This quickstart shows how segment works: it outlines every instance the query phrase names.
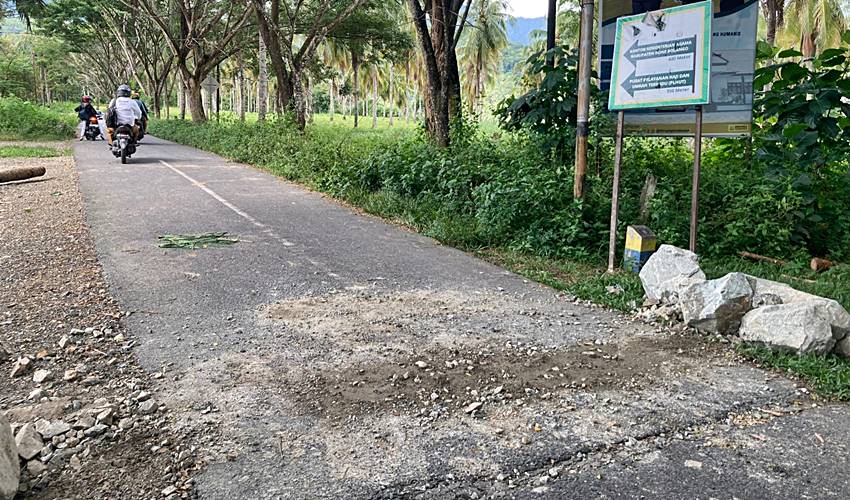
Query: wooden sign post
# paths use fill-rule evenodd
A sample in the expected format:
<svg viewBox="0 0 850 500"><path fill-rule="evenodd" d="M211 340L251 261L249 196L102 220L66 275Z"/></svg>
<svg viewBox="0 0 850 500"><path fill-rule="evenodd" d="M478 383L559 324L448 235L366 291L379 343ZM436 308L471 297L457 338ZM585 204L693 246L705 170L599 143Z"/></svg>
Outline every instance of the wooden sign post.
<svg viewBox="0 0 850 500"><path fill-rule="evenodd" d="M696 245L702 126L702 106L710 101L709 85L710 81L712 2L710 0L636 15L620 17L617 21L608 109L618 111L609 249L608 271L613 271L615 266L623 137L625 133L624 110L697 105L697 122L695 138L695 159L691 217L691 250L695 250Z"/></svg>

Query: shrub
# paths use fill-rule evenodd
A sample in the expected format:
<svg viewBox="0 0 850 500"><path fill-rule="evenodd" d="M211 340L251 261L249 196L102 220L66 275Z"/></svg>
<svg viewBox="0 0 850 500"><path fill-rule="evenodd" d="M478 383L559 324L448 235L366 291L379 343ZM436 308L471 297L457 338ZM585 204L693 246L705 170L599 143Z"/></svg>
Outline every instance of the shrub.
<svg viewBox="0 0 850 500"><path fill-rule="evenodd" d="M73 112L66 114L27 102L15 97L0 98L0 137L6 140L59 140L74 137L77 121L76 116Z"/></svg>

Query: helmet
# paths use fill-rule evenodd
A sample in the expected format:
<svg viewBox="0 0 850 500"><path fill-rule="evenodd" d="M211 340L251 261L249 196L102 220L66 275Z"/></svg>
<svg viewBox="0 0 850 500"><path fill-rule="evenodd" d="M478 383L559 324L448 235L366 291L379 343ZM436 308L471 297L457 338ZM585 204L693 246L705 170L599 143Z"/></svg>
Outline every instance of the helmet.
<svg viewBox="0 0 850 500"><path fill-rule="evenodd" d="M90 103L91 101L91 97L87 95L84 95L82 98L82 102L85 103Z"/></svg>
<svg viewBox="0 0 850 500"><path fill-rule="evenodd" d="M135 91L132 91L131 96L132 99L139 99L140 97L140 96L139 92Z"/></svg>
<svg viewBox="0 0 850 500"><path fill-rule="evenodd" d="M131 90L129 86L125 84L121 84L118 88L116 92L116 96L119 97L130 97L131 93Z"/></svg>

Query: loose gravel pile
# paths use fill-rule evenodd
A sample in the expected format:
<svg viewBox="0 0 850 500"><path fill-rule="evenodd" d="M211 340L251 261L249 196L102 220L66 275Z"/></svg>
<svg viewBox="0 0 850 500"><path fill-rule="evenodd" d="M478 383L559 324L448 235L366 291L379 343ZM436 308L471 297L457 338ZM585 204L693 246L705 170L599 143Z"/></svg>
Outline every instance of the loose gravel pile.
<svg viewBox="0 0 850 500"><path fill-rule="evenodd" d="M157 401L156 392L161 373L147 374L135 361L132 349L136 341L122 326L122 312L107 288L84 217L83 205L71 157L43 159L13 159L0 161L0 169L23 165L46 166L47 176L33 181L0 185L0 408L12 423L22 467L20 490L21 497L129 498L194 497L189 471L195 468L194 450L176 428L172 413Z"/></svg>

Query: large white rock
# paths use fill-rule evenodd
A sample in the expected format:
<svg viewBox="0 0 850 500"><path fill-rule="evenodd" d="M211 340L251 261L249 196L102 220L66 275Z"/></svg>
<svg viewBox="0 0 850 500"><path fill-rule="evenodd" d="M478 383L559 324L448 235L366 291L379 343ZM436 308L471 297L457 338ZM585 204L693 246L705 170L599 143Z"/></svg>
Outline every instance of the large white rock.
<svg viewBox="0 0 850 500"><path fill-rule="evenodd" d="M646 295L650 300L669 303L676 303L681 292L689 286L706 280L706 276L699 266L697 254L671 245L661 245L657 251L651 256L641 270L639 275Z"/></svg>
<svg viewBox="0 0 850 500"><path fill-rule="evenodd" d="M725 334L736 334L743 317L752 307L753 290L746 274L738 273L730 273L723 278L695 283L680 293L680 305L684 320L687 324L701 331Z"/></svg>
<svg viewBox="0 0 850 500"><path fill-rule="evenodd" d="M26 460L32 459L38 455L43 446L42 438L35 429L34 424L28 423L21 427L15 437L15 441L19 455Z"/></svg>
<svg viewBox="0 0 850 500"><path fill-rule="evenodd" d="M801 354L813 353L824 354L831 352L838 341L845 337L850 326L850 315L834 300L822 298L815 298L785 304L764 306L750 311L743 318L739 333L743 340L760 344L773 348L793 350Z"/></svg>
<svg viewBox="0 0 850 500"><path fill-rule="evenodd" d="M747 277L753 290L753 301L754 307L759 307L762 305L768 305L785 304L822 298L818 296L797 290L786 284L773 281L748 275Z"/></svg>
<svg viewBox="0 0 850 500"><path fill-rule="evenodd" d="M20 468L18 454L10 425L2 411L0 411L0 500L10 500L14 497L18 490L20 475Z"/></svg>

